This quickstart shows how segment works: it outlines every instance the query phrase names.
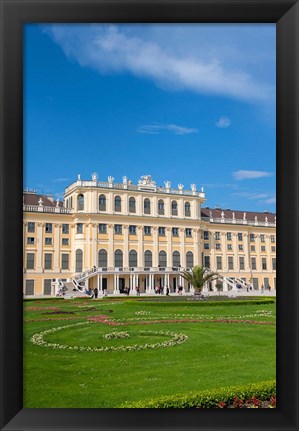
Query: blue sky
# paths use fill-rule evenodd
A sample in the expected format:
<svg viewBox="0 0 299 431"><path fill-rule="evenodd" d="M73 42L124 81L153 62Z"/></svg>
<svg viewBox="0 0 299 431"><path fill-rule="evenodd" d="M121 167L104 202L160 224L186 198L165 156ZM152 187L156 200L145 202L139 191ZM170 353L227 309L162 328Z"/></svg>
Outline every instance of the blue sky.
<svg viewBox="0 0 299 431"><path fill-rule="evenodd" d="M158 185L164 186L164 180L170 180L173 188L182 183L187 190L192 183L205 190L207 199L206 206L248 211L276 211L276 139L275 98L276 30L274 24L227 25L185 24L143 24L109 25L105 24L25 25L24 34L24 186L61 198L65 187L76 180L78 174L84 179L91 179L91 173L97 172L100 180L106 181L109 174L119 183L125 175L136 184L141 175L150 174Z"/></svg>

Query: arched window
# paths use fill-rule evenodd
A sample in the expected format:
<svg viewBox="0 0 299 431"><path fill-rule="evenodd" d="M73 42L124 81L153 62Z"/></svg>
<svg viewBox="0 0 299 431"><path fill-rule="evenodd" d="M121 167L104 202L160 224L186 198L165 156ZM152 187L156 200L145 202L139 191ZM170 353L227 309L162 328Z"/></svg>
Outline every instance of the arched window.
<svg viewBox="0 0 299 431"><path fill-rule="evenodd" d="M100 249L98 253L98 267L102 268L106 268L107 266L107 251L103 249Z"/></svg>
<svg viewBox="0 0 299 431"><path fill-rule="evenodd" d="M191 209L190 204L191 203L187 202L185 204L185 215L186 217L190 217L191 215Z"/></svg>
<svg viewBox="0 0 299 431"><path fill-rule="evenodd" d="M159 267L163 268L167 267L167 255L165 251L160 251L159 254Z"/></svg>
<svg viewBox="0 0 299 431"><path fill-rule="evenodd" d="M119 268L123 267L123 252L119 249L115 251L115 267Z"/></svg>
<svg viewBox="0 0 299 431"><path fill-rule="evenodd" d="M147 197L145 200L144 198L144 213L146 214L150 214L151 210L150 205L151 207L150 202L150 201Z"/></svg>
<svg viewBox="0 0 299 431"><path fill-rule="evenodd" d="M80 211L84 210L84 198L83 194L79 194L77 198L77 210Z"/></svg>
<svg viewBox="0 0 299 431"><path fill-rule="evenodd" d="M99 197L99 210L102 211L106 211L106 196L102 194Z"/></svg>
<svg viewBox="0 0 299 431"><path fill-rule="evenodd" d="M172 215L178 215L177 203L176 201L172 201L171 205L172 211Z"/></svg>
<svg viewBox="0 0 299 431"><path fill-rule="evenodd" d="M144 259L145 263L144 264L145 267L152 267L152 252L148 250L146 252L145 250Z"/></svg>
<svg viewBox="0 0 299 431"><path fill-rule="evenodd" d="M189 250L186 254L186 266L189 268L193 268L194 264L193 253L190 251Z"/></svg>
<svg viewBox="0 0 299 431"><path fill-rule="evenodd" d="M164 215L164 202L161 198L158 202L158 214L160 215Z"/></svg>
<svg viewBox="0 0 299 431"><path fill-rule="evenodd" d="M130 268L137 267L137 252L135 250L131 250L129 253L129 266Z"/></svg>
<svg viewBox="0 0 299 431"><path fill-rule="evenodd" d="M180 253L178 251L174 251L173 254L173 267L180 267Z"/></svg>
<svg viewBox="0 0 299 431"><path fill-rule="evenodd" d="M134 197L130 197L129 200L129 212L134 213L136 213L136 201Z"/></svg>
<svg viewBox="0 0 299 431"><path fill-rule="evenodd" d="M114 210L118 212L122 211L121 210L121 198L118 196L116 196L114 200L115 206Z"/></svg>
<svg viewBox="0 0 299 431"><path fill-rule="evenodd" d="M82 272L83 268L83 253L81 249L77 249L76 252L76 259L75 272Z"/></svg>

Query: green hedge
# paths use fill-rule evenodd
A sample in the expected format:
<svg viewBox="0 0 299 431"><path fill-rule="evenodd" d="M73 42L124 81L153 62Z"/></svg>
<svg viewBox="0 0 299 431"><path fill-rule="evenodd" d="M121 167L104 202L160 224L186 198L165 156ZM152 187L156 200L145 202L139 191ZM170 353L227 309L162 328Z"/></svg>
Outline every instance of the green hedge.
<svg viewBox="0 0 299 431"><path fill-rule="evenodd" d="M123 408L200 408L215 408L219 402L225 402L227 406L232 404L235 397L245 401L253 397L255 397L262 401L269 400L271 396L276 395L276 381L274 380L258 383L234 386L230 387L209 390L198 392L192 392L185 394L178 394L171 396L166 396L155 399L126 403L121 406Z"/></svg>
<svg viewBox="0 0 299 431"><path fill-rule="evenodd" d="M204 306L222 306L249 305L272 304L276 302L275 299L266 299L264 298L260 300L259 299L253 300L237 300L215 301L204 300L176 301L178 302L172 301L154 301L138 300L139 303L142 303L142 306ZM125 301L128 304L136 304L136 300L130 299Z"/></svg>

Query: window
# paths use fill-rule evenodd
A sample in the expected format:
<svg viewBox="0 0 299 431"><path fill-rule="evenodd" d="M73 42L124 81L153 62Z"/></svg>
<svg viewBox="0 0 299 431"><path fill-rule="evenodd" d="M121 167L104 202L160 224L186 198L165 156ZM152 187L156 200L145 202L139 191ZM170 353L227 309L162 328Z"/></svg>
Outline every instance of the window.
<svg viewBox="0 0 299 431"><path fill-rule="evenodd" d="M258 290L259 288L259 282L258 278L254 278L252 279L253 289Z"/></svg>
<svg viewBox="0 0 299 431"><path fill-rule="evenodd" d="M84 198L83 194L79 194L77 198L77 210L79 211L83 211L84 209Z"/></svg>
<svg viewBox="0 0 299 431"><path fill-rule="evenodd" d="M204 240L209 240L209 232L208 231L204 231Z"/></svg>
<svg viewBox="0 0 299 431"><path fill-rule="evenodd" d="M26 280L25 289L25 295L34 295L34 280Z"/></svg>
<svg viewBox="0 0 299 431"><path fill-rule="evenodd" d="M28 245L33 244L34 244L35 240L35 238L33 237L28 237L27 240L27 244L30 244Z"/></svg>
<svg viewBox="0 0 299 431"><path fill-rule="evenodd" d="M45 245L52 245L52 238L50 237L45 237Z"/></svg>
<svg viewBox="0 0 299 431"><path fill-rule="evenodd" d="M172 236L177 237L179 236L179 229L177 228L172 228Z"/></svg>
<svg viewBox="0 0 299 431"><path fill-rule="evenodd" d="M136 267L137 267L137 252L135 250L131 250L129 253L129 267L133 268Z"/></svg>
<svg viewBox="0 0 299 431"><path fill-rule="evenodd" d="M232 250L232 244L227 244L227 250Z"/></svg>
<svg viewBox="0 0 299 431"><path fill-rule="evenodd" d="M82 234L83 232L83 223L77 223L77 226L76 224L77 229L76 233L78 234Z"/></svg>
<svg viewBox="0 0 299 431"><path fill-rule="evenodd" d="M265 235L263 234L260 235L260 240L261 242L265 242Z"/></svg>
<svg viewBox="0 0 299 431"><path fill-rule="evenodd" d="M165 268L166 266L167 268L167 255L165 251L160 251L159 254L159 267Z"/></svg>
<svg viewBox="0 0 299 431"><path fill-rule="evenodd" d="M82 250L78 249L76 251L76 259L75 272L82 272L83 268L83 254Z"/></svg>
<svg viewBox="0 0 299 431"><path fill-rule="evenodd" d="M256 246L252 245L250 247L251 252L255 252L255 247Z"/></svg>
<svg viewBox="0 0 299 431"><path fill-rule="evenodd" d="M216 243L216 250L220 250L221 248L221 244L220 243Z"/></svg>
<svg viewBox="0 0 299 431"><path fill-rule="evenodd" d="M158 235L161 236L165 236L165 227L159 227L158 230Z"/></svg>
<svg viewBox="0 0 299 431"><path fill-rule="evenodd" d="M104 194L100 194L102 195L99 195L99 210L102 211L106 211L106 196Z"/></svg>
<svg viewBox="0 0 299 431"><path fill-rule="evenodd" d="M120 268L124 267L123 266L123 252L120 250L116 250L115 253L115 267Z"/></svg>
<svg viewBox="0 0 299 431"><path fill-rule="evenodd" d="M52 233L52 223L46 223L45 226L45 233Z"/></svg>
<svg viewBox="0 0 299 431"><path fill-rule="evenodd" d="M114 210L117 212L121 212L121 198L118 196L116 196L114 200Z"/></svg>
<svg viewBox="0 0 299 431"><path fill-rule="evenodd" d="M190 251L189 250L186 254L186 265L188 268L192 268L194 266L194 262L193 253Z"/></svg>
<svg viewBox="0 0 299 431"><path fill-rule="evenodd" d="M152 252L148 250L146 250L144 254L144 266L150 268L148 267L152 267Z"/></svg>
<svg viewBox="0 0 299 431"><path fill-rule="evenodd" d="M100 249L98 253L98 267L101 268L106 268L107 266L107 251L104 249Z"/></svg>
<svg viewBox="0 0 299 431"><path fill-rule="evenodd" d="M45 253L44 258L44 269L50 269L48 270L52 269L52 253Z"/></svg>
<svg viewBox="0 0 299 431"><path fill-rule="evenodd" d="M151 235L151 227L149 226L144 226L144 235L148 235L147 236Z"/></svg>
<svg viewBox="0 0 299 431"><path fill-rule="evenodd" d="M275 271L276 271L276 258L272 258L272 270Z"/></svg>
<svg viewBox="0 0 299 431"><path fill-rule="evenodd" d="M191 228L187 228L186 227L185 232L186 237L192 237L192 229Z"/></svg>
<svg viewBox="0 0 299 431"><path fill-rule="evenodd" d="M220 256L216 256L216 264L217 270L222 270L222 257Z"/></svg>
<svg viewBox="0 0 299 431"><path fill-rule="evenodd" d="M204 265L206 268L210 268L210 256L204 256Z"/></svg>
<svg viewBox="0 0 299 431"><path fill-rule="evenodd" d="M115 234L122 234L122 225L116 224L114 227Z"/></svg>
<svg viewBox="0 0 299 431"><path fill-rule="evenodd" d="M102 234L106 234L107 232L107 225L105 224L99 224L99 233Z"/></svg>
<svg viewBox="0 0 299 431"><path fill-rule="evenodd" d="M257 258L253 257L251 259L251 268L252 270L256 270L256 259Z"/></svg>
<svg viewBox="0 0 299 431"><path fill-rule="evenodd" d="M250 242L254 242L255 240L255 235L254 234L250 234Z"/></svg>
<svg viewBox="0 0 299 431"><path fill-rule="evenodd" d="M43 294L46 295L51 295L51 279L44 279L43 288Z"/></svg>
<svg viewBox="0 0 299 431"><path fill-rule="evenodd" d="M178 251L174 251L173 254L173 267L180 267L180 253Z"/></svg>
<svg viewBox="0 0 299 431"><path fill-rule="evenodd" d="M267 267L266 258L262 258L262 270L267 270Z"/></svg>
<svg viewBox="0 0 299 431"><path fill-rule="evenodd" d="M136 213L136 201L134 197L130 197L129 200L129 212L134 213Z"/></svg>
<svg viewBox="0 0 299 431"><path fill-rule="evenodd" d="M207 250L209 249L209 243L204 243L204 249Z"/></svg>
<svg viewBox="0 0 299 431"><path fill-rule="evenodd" d="M130 225L129 228L129 234L132 235L136 235L136 226L134 225Z"/></svg>
<svg viewBox="0 0 299 431"><path fill-rule="evenodd" d="M151 210L150 200L147 198L145 199L144 200L144 213L146 214L150 214Z"/></svg>
<svg viewBox="0 0 299 431"><path fill-rule="evenodd" d="M26 258L26 268L29 269L34 269L34 262L35 254L33 253L27 253Z"/></svg>
<svg viewBox="0 0 299 431"><path fill-rule="evenodd" d="M276 246L271 246L271 252L276 252Z"/></svg>
<svg viewBox="0 0 299 431"><path fill-rule="evenodd" d="M244 257L240 256L239 259L239 264L240 270L244 270Z"/></svg>
<svg viewBox="0 0 299 431"><path fill-rule="evenodd" d="M232 233L231 232L227 232L227 240L230 240L228 241L232 240Z"/></svg>
<svg viewBox="0 0 299 431"><path fill-rule="evenodd" d="M158 202L158 214L160 215L164 215L164 202L161 198Z"/></svg>
<svg viewBox="0 0 299 431"><path fill-rule="evenodd" d="M275 235L271 235L270 238L271 243L275 243L276 242Z"/></svg>
<svg viewBox="0 0 299 431"><path fill-rule="evenodd" d="M240 244L238 246L239 251L243 251L243 246L244 245Z"/></svg>
<svg viewBox="0 0 299 431"><path fill-rule="evenodd" d="M172 211L172 215L178 215L177 203L176 201L172 201L171 205Z"/></svg>
<svg viewBox="0 0 299 431"><path fill-rule="evenodd" d="M238 240L241 241L243 240L243 236L242 233L238 233Z"/></svg>
<svg viewBox="0 0 299 431"><path fill-rule="evenodd" d="M220 232L215 232L215 238L216 240L220 240Z"/></svg>
<svg viewBox="0 0 299 431"><path fill-rule="evenodd" d="M185 205L185 215L186 217L190 217L191 215L190 203L188 202L186 202Z"/></svg>
<svg viewBox="0 0 299 431"><path fill-rule="evenodd" d="M69 254L63 253L61 255L61 269L69 269Z"/></svg>
<svg viewBox="0 0 299 431"><path fill-rule="evenodd" d="M265 246L261 246L261 252L265 252Z"/></svg>
<svg viewBox="0 0 299 431"><path fill-rule="evenodd" d="M62 224L62 234L69 234L69 224Z"/></svg>
<svg viewBox="0 0 299 431"><path fill-rule="evenodd" d="M27 228L27 232L32 233L36 232L35 231L35 223L33 222L28 222Z"/></svg>
<svg viewBox="0 0 299 431"><path fill-rule="evenodd" d="M69 239L67 238L62 238L62 245L67 245L68 247L69 243Z"/></svg>
<svg viewBox="0 0 299 431"><path fill-rule="evenodd" d="M233 270L234 268L233 260L233 256L228 256L228 268L229 270Z"/></svg>

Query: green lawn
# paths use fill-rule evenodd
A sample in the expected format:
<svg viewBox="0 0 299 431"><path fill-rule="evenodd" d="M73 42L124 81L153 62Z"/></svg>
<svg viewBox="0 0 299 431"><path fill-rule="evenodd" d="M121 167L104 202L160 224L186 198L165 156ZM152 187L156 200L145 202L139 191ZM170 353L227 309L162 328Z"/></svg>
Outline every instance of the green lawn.
<svg viewBox="0 0 299 431"><path fill-rule="evenodd" d="M119 407L125 403L171 395L275 379L275 314L275 303L260 303L253 304L210 301L192 303L179 299L175 302L160 302L126 299L115 301L109 298L98 300L40 300L24 302L24 408L82 408L89 407L98 408ZM175 339L175 334L182 334L188 337L179 344L167 346L167 342ZM42 339L41 345L33 344L31 336L56 328L62 328L41 335L38 339ZM113 338L109 340L103 336L114 332L126 332L126 338ZM122 348L128 349L131 345L144 350L104 351L103 348ZM147 345L154 345L158 347L143 349ZM98 317L98 321L88 321L93 317ZM267 321L271 324L260 324Z"/></svg>

